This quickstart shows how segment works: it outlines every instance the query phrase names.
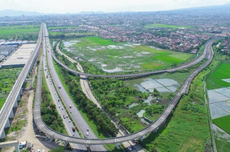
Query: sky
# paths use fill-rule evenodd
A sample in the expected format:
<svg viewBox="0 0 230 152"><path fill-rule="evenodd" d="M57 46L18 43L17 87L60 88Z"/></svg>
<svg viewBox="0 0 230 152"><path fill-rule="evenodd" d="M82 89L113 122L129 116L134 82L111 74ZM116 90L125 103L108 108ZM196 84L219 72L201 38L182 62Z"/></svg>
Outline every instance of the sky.
<svg viewBox="0 0 230 152"><path fill-rule="evenodd" d="M0 10L10 9L17 10L30 11L34 11L42 13L78 13L84 11L92 11L115 12L124 12L131 11L135 12L140 11L150 11L169 10L174 9L194 7L204 6L217 5L221 5L230 2L230 0L0 0Z"/></svg>

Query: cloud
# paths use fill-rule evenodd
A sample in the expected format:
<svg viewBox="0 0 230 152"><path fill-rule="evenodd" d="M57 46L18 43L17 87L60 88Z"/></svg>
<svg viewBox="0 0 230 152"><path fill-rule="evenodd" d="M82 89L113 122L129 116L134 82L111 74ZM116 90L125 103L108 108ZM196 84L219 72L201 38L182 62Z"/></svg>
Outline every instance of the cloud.
<svg viewBox="0 0 230 152"><path fill-rule="evenodd" d="M45 13L75 13L83 11L103 11L107 12L128 11L151 11L162 10L182 8L189 7L203 6L210 5L216 5L223 4L230 1L230 0L174 0L0 0L0 6L0 10L9 9L22 10L31 11L35 11Z"/></svg>

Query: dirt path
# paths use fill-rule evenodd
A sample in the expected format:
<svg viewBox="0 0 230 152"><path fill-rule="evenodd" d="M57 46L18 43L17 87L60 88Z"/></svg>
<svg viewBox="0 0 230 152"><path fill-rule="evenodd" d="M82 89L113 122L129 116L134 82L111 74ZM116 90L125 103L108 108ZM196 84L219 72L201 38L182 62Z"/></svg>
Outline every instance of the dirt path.
<svg viewBox="0 0 230 152"><path fill-rule="evenodd" d="M29 93L29 95L27 107L28 112L27 113L27 124L25 128L22 130L25 130L21 132L17 138L19 142L27 140L26 141L33 144L34 149L39 149L44 152L48 152L50 149L44 146L42 142L41 144L41 141L36 138L35 135L33 127L33 112L32 108L34 95L34 90L31 90L27 93ZM11 148L6 150L12 152L14 151L14 147Z"/></svg>

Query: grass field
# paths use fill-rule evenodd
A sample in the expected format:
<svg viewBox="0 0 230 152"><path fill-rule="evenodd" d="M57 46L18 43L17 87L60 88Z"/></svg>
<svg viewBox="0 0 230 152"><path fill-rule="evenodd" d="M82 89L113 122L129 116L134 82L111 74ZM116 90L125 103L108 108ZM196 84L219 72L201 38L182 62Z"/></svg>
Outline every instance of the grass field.
<svg viewBox="0 0 230 152"><path fill-rule="evenodd" d="M4 104L6 99L12 88L14 84L16 79L20 73L21 69L22 68L16 68L12 69L0 69L0 110Z"/></svg>
<svg viewBox="0 0 230 152"><path fill-rule="evenodd" d="M27 25L23 26L24 25L20 26L1 26L0 29L0 35L8 35L23 34L37 34L38 32L40 27L36 25Z"/></svg>
<svg viewBox="0 0 230 152"><path fill-rule="evenodd" d="M220 88L225 87L230 87L230 83L224 81L221 79L225 79L230 78L230 64L225 63L221 63L221 64L216 71L215 71L208 77L207 82L207 88L208 90Z"/></svg>
<svg viewBox="0 0 230 152"><path fill-rule="evenodd" d="M57 29L75 29L79 27L75 26L56 26L58 27L51 26L53 27L48 27L48 30Z"/></svg>
<svg viewBox="0 0 230 152"><path fill-rule="evenodd" d="M208 117L207 108L204 99L203 77L213 70L217 65L219 61L213 61L211 65L200 73L192 82L189 90L189 94L183 96L175 109L169 122L165 124L165 127L160 127L159 132L150 134L141 144L145 147L150 151L161 152L159 151L166 152L191 152L212 151L209 149L205 149L210 146L211 146L210 141L210 135Z"/></svg>
<svg viewBox="0 0 230 152"><path fill-rule="evenodd" d="M114 42L109 39L103 39L99 37L88 37L86 38L76 39L77 43L70 47L72 53L77 56L80 56L90 61L99 68L102 68L106 70L112 70L116 68L123 70L140 70L159 69L168 67L177 64L179 64L187 60L193 56L192 54L183 53L170 51L171 50L164 50L148 46L141 45L137 44L122 43Z"/></svg>
<svg viewBox="0 0 230 152"><path fill-rule="evenodd" d="M212 120L214 124L221 128L222 129L229 134L230 134L230 114L229 116L225 116L220 118L214 119Z"/></svg>
<svg viewBox="0 0 230 152"><path fill-rule="evenodd" d="M105 39L98 37L86 37L88 38L83 38L79 40L81 41L74 46L78 47L82 47L93 46L102 46L111 45L115 45L119 44L117 42L113 42L113 41L109 39Z"/></svg>
<svg viewBox="0 0 230 152"><path fill-rule="evenodd" d="M157 27L166 28L176 29L183 28L190 29L194 27L190 26L180 26L176 25L162 24L153 24L149 25L145 25L145 28L153 28Z"/></svg>

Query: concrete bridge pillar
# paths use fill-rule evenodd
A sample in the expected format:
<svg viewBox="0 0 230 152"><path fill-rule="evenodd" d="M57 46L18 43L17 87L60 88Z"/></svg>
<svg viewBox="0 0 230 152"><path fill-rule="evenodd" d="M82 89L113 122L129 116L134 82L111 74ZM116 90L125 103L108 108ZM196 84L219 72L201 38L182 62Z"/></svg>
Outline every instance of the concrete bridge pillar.
<svg viewBox="0 0 230 152"><path fill-rule="evenodd" d="M20 91L20 95L24 94L23 93L23 89L21 87Z"/></svg>
<svg viewBox="0 0 230 152"><path fill-rule="evenodd" d="M14 107L18 107L18 101L16 101L14 105Z"/></svg>
<svg viewBox="0 0 230 152"><path fill-rule="evenodd" d="M157 128L152 132L156 132L155 133L158 131L159 127Z"/></svg>
<svg viewBox="0 0 230 152"><path fill-rule="evenodd" d="M9 119L10 118L14 118L14 115L13 108L10 113Z"/></svg>
<svg viewBox="0 0 230 152"><path fill-rule="evenodd" d="M8 118L6 124L4 128L9 128L10 126L10 122Z"/></svg>
<svg viewBox="0 0 230 152"><path fill-rule="evenodd" d="M6 138L5 132L3 128L2 131L0 134L0 139L2 139Z"/></svg>
<svg viewBox="0 0 230 152"><path fill-rule="evenodd" d="M143 136L138 140L142 142L145 137L146 136Z"/></svg>
<svg viewBox="0 0 230 152"><path fill-rule="evenodd" d="M19 147L19 143L18 141L15 145L15 152L20 152Z"/></svg>
<svg viewBox="0 0 230 152"><path fill-rule="evenodd" d="M19 93L17 97L16 101L20 101L20 94L22 93Z"/></svg>
<svg viewBox="0 0 230 152"><path fill-rule="evenodd" d="M121 144L121 143L116 143L116 145L115 146L117 150L120 146Z"/></svg>

